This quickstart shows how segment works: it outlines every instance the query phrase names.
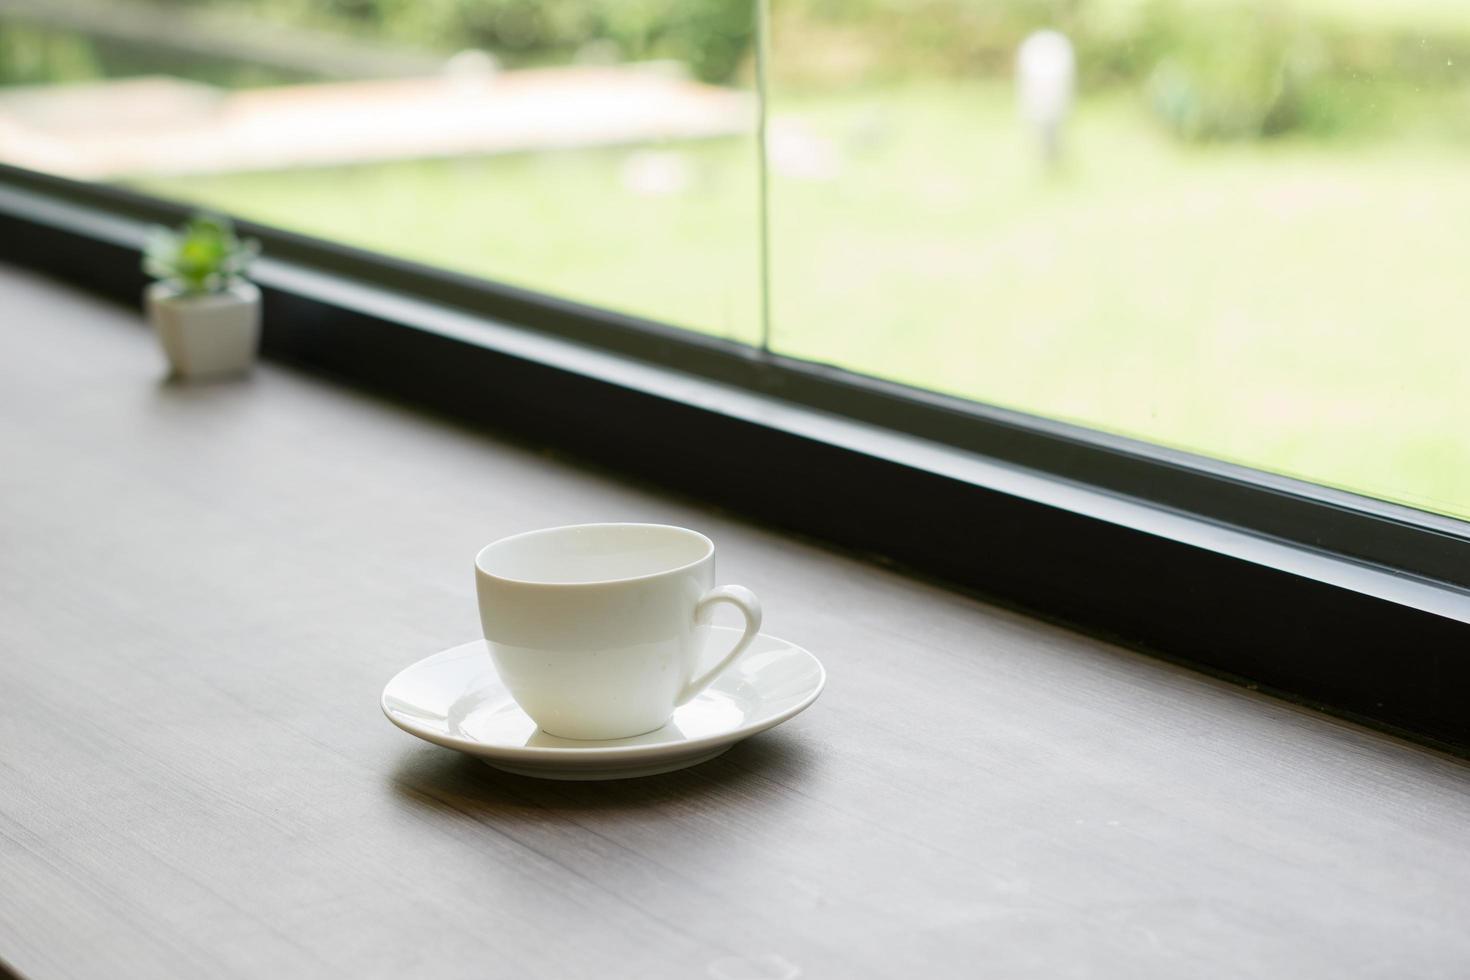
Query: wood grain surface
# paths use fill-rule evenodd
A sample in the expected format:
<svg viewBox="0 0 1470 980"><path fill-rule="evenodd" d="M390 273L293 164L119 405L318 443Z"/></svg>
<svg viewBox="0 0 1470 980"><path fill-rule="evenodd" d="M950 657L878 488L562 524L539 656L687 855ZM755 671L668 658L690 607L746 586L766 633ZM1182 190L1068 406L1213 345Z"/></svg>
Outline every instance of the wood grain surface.
<svg viewBox="0 0 1470 980"><path fill-rule="evenodd" d="M1470 977L1470 769L1465 764L1066 632L517 445L267 365L247 381L186 388L164 382L161 358L136 316L27 275L0 269L0 957L24 977L683 978ZM404 735L378 713L381 685L404 664L478 635L471 568L478 545L523 528L593 520L651 520L696 526L717 540L721 577L759 592L770 631L810 647L829 668L829 689L810 711L694 770L626 782L570 785L514 777Z"/></svg>

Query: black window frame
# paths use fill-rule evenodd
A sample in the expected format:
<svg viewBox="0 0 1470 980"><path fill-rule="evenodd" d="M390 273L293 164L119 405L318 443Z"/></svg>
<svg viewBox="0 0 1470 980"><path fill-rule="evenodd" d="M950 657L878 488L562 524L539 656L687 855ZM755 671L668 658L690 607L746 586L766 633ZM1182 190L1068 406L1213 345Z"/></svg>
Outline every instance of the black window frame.
<svg viewBox="0 0 1470 980"><path fill-rule="evenodd" d="M1461 705L1470 686L1470 523L1069 424L896 384L583 304L242 220L269 256L255 276L267 293L264 354L524 439L555 445L592 461L1130 646L1461 754L1470 755L1470 713ZM144 282L136 252L145 224L180 220L188 204L0 165L0 260L30 266L123 302L136 303Z"/></svg>

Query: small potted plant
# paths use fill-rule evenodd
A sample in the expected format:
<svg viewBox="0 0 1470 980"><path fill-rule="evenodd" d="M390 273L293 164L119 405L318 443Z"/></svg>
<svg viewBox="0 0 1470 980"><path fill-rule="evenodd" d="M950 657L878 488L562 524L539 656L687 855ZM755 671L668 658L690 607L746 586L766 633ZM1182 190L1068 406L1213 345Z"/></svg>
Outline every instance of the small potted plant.
<svg viewBox="0 0 1470 980"><path fill-rule="evenodd" d="M259 249L258 241L239 238L228 218L211 214L197 214L177 231L159 227L150 230L144 250L144 271L157 280L148 287L145 296L147 311L176 377L197 378L244 373L255 361L260 332L260 290L244 278Z"/></svg>

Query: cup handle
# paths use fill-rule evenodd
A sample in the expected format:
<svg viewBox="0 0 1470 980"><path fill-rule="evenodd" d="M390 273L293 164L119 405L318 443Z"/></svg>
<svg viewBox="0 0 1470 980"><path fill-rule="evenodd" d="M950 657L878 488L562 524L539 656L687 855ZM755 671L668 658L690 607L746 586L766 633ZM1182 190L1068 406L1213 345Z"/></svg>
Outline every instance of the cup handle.
<svg viewBox="0 0 1470 980"><path fill-rule="evenodd" d="M744 632L732 649L714 666L685 685L675 702L676 706L683 705L697 695L742 654L759 633L762 620L761 606L755 594L745 587L737 585L725 585L711 590L700 599L695 608L694 617L698 622L709 608L719 603L727 603L738 609L744 617L746 623Z"/></svg>

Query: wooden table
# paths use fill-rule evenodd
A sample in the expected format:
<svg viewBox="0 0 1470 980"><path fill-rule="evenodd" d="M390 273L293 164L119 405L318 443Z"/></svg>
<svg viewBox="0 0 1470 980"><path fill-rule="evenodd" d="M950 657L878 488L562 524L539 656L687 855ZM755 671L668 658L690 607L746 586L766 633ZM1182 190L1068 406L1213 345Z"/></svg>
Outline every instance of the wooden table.
<svg viewBox="0 0 1470 980"><path fill-rule="evenodd" d="M946 977L1470 977L1470 766L984 604L521 446L267 365L248 381L191 388L163 383L160 357L135 316L26 275L0 272L0 955L25 977L783 978ZM477 546L520 528L603 519L667 521L705 529L721 546L721 579L751 585L766 602L768 630L810 646L828 665L830 686L811 711L699 768L630 782L572 785L512 777L399 732L378 713L380 687L402 665L478 635L471 568Z"/></svg>

